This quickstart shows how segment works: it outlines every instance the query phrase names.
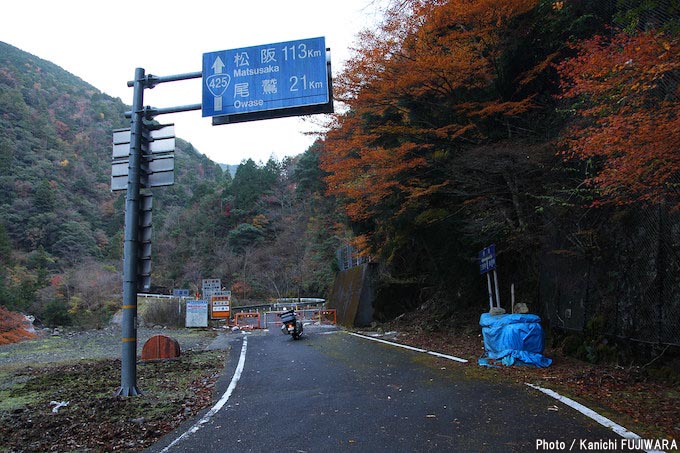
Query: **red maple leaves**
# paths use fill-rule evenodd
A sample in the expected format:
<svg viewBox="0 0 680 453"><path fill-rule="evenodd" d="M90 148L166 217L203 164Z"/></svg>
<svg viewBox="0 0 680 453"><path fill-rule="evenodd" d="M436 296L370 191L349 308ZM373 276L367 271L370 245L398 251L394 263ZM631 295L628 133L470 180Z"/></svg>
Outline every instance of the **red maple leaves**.
<svg viewBox="0 0 680 453"><path fill-rule="evenodd" d="M503 99L497 89L497 81L504 76L500 63L503 41L509 22L535 7L537 0L485 0L444 2L428 0L413 0L393 5L379 29L365 31L359 36L361 45L335 82L337 98L349 105L350 111L338 116L327 134L321 159L322 168L327 172L328 193L339 197L351 221L379 223L394 221L415 206L415 211L433 210L427 200L450 188L448 177L440 172L443 159L457 143L464 144L484 139L485 134L478 123L520 114L533 107L531 98Z"/></svg>
<svg viewBox="0 0 680 453"><path fill-rule="evenodd" d="M576 57L563 62L557 67L562 78L563 98L574 99L576 112L582 118L565 133L566 158L592 160L595 172L587 181L599 190L604 199L620 204L638 201L657 202L670 197L677 204L677 178L680 167L680 110L677 100L680 89L678 82L680 67L680 40L662 34L642 33L635 35L620 32L609 38L598 36L572 46L579 52Z"/></svg>

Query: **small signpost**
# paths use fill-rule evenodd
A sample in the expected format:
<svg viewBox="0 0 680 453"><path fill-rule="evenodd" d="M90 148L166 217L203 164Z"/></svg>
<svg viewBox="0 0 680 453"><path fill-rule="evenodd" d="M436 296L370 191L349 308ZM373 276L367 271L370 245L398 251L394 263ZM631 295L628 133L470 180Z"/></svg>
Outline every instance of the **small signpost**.
<svg viewBox="0 0 680 453"><path fill-rule="evenodd" d="M152 221L152 194L149 193L145 194L140 193L139 206L139 212L137 232L138 247L137 266L138 289L144 291L149 291L151 287L151 265Z"/></svg>
<svg viewBox="0 0 680 453"><path fill-rule="evenodd" d="M230 313L231 293L229 290L228 295L214 295L210 297L211 305L211 319L226 319L230 318Z"/></svg>
<svg viewBox="0 0 680 453"><path fill-rule="evenodd" d="M175 144L174 125L144 125L142 144L142 153L140 179L140 188L147 188L167 186L174 184L174 156ZM130 128L114 130L113 135L112 166L111 191L127 190L130 161Z"/></svg>
<svg viewBox="0 0 680 453"><path fill-rule="evenodd" d="M210 300L211 297L221 290L221 279L202 279L202 297L207 300Z"/></svg>
<svg viewBox="0 0 680 453"><path fill-rule="evenodd" d="M492 244L479 252L478 258L480 269L480 274L482 275L486 274L489 298L490 311L492 311L494 307L494 292L492 287L490 274L492 271L493 275L496 305L500 310L500 298L498 286L498 281L496 269L496 259L495 244Z"/></svg>

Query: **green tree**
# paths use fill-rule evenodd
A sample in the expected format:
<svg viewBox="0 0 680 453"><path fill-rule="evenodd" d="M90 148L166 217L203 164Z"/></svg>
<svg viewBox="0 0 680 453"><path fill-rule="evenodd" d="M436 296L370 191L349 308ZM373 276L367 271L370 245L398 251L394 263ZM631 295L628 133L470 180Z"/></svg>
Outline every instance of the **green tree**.
<svg viewBox="0 0 680 453"><path fill-rule="evenodd" d="M227 190L231 188L233 181L233 177L229 168L226 168L224 172L223 173L223 188Z"/></svg>
<svg viewBox="0 0 680 453"><path fill-rule="evenodd" d="M9 306L14 305L10 299L10 293L6 286L5 280L6 270L12 263L12 249L10 240L3 223L0 222L0 305Z"/></svg>
<svg viewBox="0 0 680 453"><path fill-rule="evenodd" d="M29 261L30 266L36 275L36 283L37 287L43 287L48 285L49 268L54 264L54 259L47 253L41 244L36 251L30 254Z"/></svg>
<svg viewBox="0 0 680 453"><path fill-rule="evenodd" d="M234 202L236 207L243 211L248 211L252 209L257 201L263 193L261 184L260 169L251 158L240 164L235 174L232 186L232 190L234 194Z"/></svg>
<svg viewBox="0 0 680 453"><path fill-rule="evenodd" d="M314 193L323 194L326 188L324 178L329 175L319 167L319 153L322 151L320 145L315 144L304 152L300 157L294 169L292 177L296 185L296 193L300 198Z"/></svg>
<svg viewBox="0 0 680 453"><path fill-rule="evenodd" d="M234 196L234 203L236 208L244 212L252 212L257 210L257 202L274 187L281 175L281 165L271 158L264 166L259 166L251 159L246 160L240 164L236 172L232 185L232 192Z"/></svg>
<svg viewBox="0 0 680 453"><path fill-rule="evenodd" d="M68 221L63 224L58 236L58 238L53 247L56 254L64 258L67 262L72 264L80 261L87 256L95 256L99 253L99 249L87 223L72 221Z"/></svg>
<svg viewBox="0 0 680 453"><path fill-rule="evenodd" d="M38 212L49 212L54 210L56 199L55 193L53 188L47 180L42 180L36 187L33 195L34 205Z"/></svg>
<svg viewBox="0 0 680 453"><path fill-rule="evenodd" d="M58 299L54 299L47 304L43 313L43 321L49 326L62 326L69 325L73 322L68 311L68 305L64 300Z"/></svg>
<svg viewBox="0 0 680 453"><path fill-rule="evenodd" d="M228 242L235 252L242 253L246 248L258 245L264 241L264 238L262 229L247 223L241 223L228 234Z"/></svg>
<svg viewBox="0 0 680 453"><path fill-rule="evenodd" d="M12 247L10 239L5 228L4 224L0 222L0 275L2 275L2 272L5 267L9 267L12 263Z"/></svg>
<svg viewBox="0 0 680 453"><path fill-rule="evenodd" d="M12 168L14 156L14 151L11 143L6 139L2 138L0 141L0 176L5 175L10 175Z"/></svg>

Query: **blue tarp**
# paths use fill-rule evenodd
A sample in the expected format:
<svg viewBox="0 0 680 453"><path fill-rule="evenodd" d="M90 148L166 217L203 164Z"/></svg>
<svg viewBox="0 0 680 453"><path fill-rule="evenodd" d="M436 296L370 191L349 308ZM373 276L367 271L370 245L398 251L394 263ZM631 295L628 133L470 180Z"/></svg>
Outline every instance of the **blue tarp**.
<svg viewBox="0 0 680 453"><path fill-rule="evenodd" d="M517 361L527 365L534 365L538 367L547 367L552 364L552 360L543 356L544 342L543 330L540 324L540 317L532 314L506 314L493 316L485 312L480 319L485 350L487 358L501 361L505 365L513 365ZM480 359L480 365L488 366L488 362L484 359Z"/></svg>

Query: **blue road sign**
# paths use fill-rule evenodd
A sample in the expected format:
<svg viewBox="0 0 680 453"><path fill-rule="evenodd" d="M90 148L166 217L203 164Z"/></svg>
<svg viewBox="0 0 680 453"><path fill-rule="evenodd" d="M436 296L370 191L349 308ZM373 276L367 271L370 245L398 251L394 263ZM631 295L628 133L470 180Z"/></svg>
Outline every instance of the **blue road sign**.
<svg viewBox="0 0 680 453"><path fill-rule="evenodd" d="M329 92L326 56L325 37L314 38L213 52L203 54L203 66L202 117L238 114L329 103Z"/></svg>
<svg viewBox="0 0 680 453"><path fill-rule="evenodd" d="M496 263L495 244L493 244L487 247L480 251L478 256L480 268L480 274L484 274L496 268Z"/></svg>

